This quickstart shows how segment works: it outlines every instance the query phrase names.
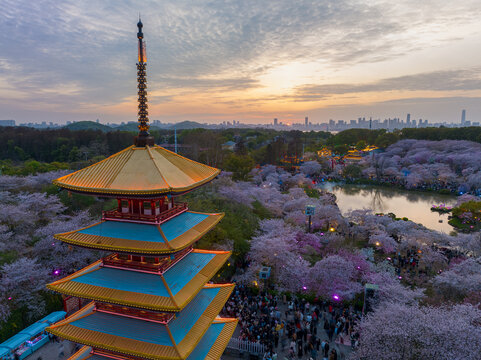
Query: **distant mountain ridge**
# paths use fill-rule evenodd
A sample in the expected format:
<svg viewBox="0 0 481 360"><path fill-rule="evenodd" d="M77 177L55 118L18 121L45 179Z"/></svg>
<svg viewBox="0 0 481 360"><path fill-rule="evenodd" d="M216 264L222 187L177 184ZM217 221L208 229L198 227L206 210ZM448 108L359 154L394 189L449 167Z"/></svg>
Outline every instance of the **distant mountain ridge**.
<svg viewBox="0 0 481 360"><path fill-rule="evenodd" d="M100 130L104 132L109 132L113 130L115 130L114 129L106 125L101 124L93 121L80 121L69 124L64 127L71 130Z"/></svg>
<svg viewBox="0 0 481 360"><path fill-rule="evenodd" d="M210 128L210 126L206 125L193 121L183 121L176 124L169 126L168 129L172 129L182 130L187 129L206 128Z"/></svg>

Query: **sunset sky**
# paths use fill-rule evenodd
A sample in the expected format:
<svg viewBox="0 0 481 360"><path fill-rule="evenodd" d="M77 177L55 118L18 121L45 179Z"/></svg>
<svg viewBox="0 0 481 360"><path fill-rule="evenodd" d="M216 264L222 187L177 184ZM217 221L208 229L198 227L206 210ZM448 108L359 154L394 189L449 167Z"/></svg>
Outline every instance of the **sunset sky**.
<svg viewBox="0 0 481 360"><path fill-rule="evenodd" d="M459 122L462 108L467 110L467 120L481 121L481 2L477 0L449 1L345 1L259 0L215 1L193 0L97 1L0 0L0 119L13 119L20 122L94 120L99 118L101 122L136 121L136 23L141 12L147 46L147 74L150 118L172 123L187 120L215 123L225 120L238 120L244 123L268 123L275 117L287 122L300 121L307 115L313 123L337 119L404 117L409 111L412 117L436 121Z"/></svg>

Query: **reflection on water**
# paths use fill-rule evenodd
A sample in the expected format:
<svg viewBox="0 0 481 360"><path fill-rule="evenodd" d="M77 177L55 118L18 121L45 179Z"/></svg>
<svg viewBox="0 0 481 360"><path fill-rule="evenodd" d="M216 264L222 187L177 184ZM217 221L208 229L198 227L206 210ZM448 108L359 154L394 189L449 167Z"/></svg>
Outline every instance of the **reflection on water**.
<svg viewBox="0 0 481 360"><path fill-rule="evenodd" d="M320 187L335 194L337 198L338 205L343 215L350 210L367 208L372 210L376 213L380 212L387 213L392 212L398 217L406 217L415 222L420 223L431 229L447 233L454 230L448 223L448 214L441 214L437 212L432 212L430 209L433 204L439 204L443 203L450 206L454 205L456 201L456 196L411 191L394 188L367 185L337 184L328 182L320 184Z"/></svg>

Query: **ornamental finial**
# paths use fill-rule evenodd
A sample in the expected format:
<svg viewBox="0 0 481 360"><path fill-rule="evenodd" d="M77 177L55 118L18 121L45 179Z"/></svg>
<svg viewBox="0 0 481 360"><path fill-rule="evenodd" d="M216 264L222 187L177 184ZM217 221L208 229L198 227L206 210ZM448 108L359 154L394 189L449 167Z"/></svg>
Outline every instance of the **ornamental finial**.
<svg viewBox="0 0 481 360"><path fill-rule="evenodd" d="M139 131L138 135L135 139L135 145L138 146L154 146L154 139L149 133L149 126L147 98L146 64L146 49L142 31L143 25L140 18L140 13L139 15L139 20L137 24L138 30L137 36L138 40L138 61L137 65L138 87L138 125Z"/></svg>

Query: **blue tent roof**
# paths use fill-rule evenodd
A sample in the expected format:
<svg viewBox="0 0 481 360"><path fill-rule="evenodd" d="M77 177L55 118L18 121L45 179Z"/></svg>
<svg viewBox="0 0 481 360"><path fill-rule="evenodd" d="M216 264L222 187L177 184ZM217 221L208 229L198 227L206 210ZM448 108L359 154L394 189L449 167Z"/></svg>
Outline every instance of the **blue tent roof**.
<svg viewBox="0 0 481 360"><path fill-rule="evenodd" d="M6 347L11 349L15 349L16 348L31 338L31 336L27 334L23 333L18 333L4 342L5 343L0 344L1 347Z"/></svg>
<svg viewBox="0 0 481 360"><path fill-rule="evenodd" d="M66 314L66 312L64 311L55 311L57 312L53 312L42 319L41 321L46 321L50 324L52 324L60 320L65 318Z"/></svg>
<svg viewBox="0 0 481 360"><path fill-rule="evenodd" d="M0 357L8 355L11 352L10 348L6 347L0 346Z"/></svg>
<svg viewBox="0 0 481 360"><path fill-rule="evenodd" d="M212 347L215 343L219 335L224 327L225 323L212 323L196 347L186 360L204 360Z"/></svg>
<svg viewBox="0 0 481 360"><path fill-rule="evenodd" d="M0 357L4 352L4 348L12 350L16 348L34 336L44 331L46 327L55 322L61 319L65 318L66 313L63 311L58 311L50 314L26 328L22 330L18 333L0 345Z"/></svg>
<svg viewBox="0 0 481 360"><path fill-rule="evenodd" d="M40 321L31 325L20 332L19 334L26 334L30 336L28 337L32 337L44 331L46 327L50 325L49 323L45 321L45 322Z"/></svg>

